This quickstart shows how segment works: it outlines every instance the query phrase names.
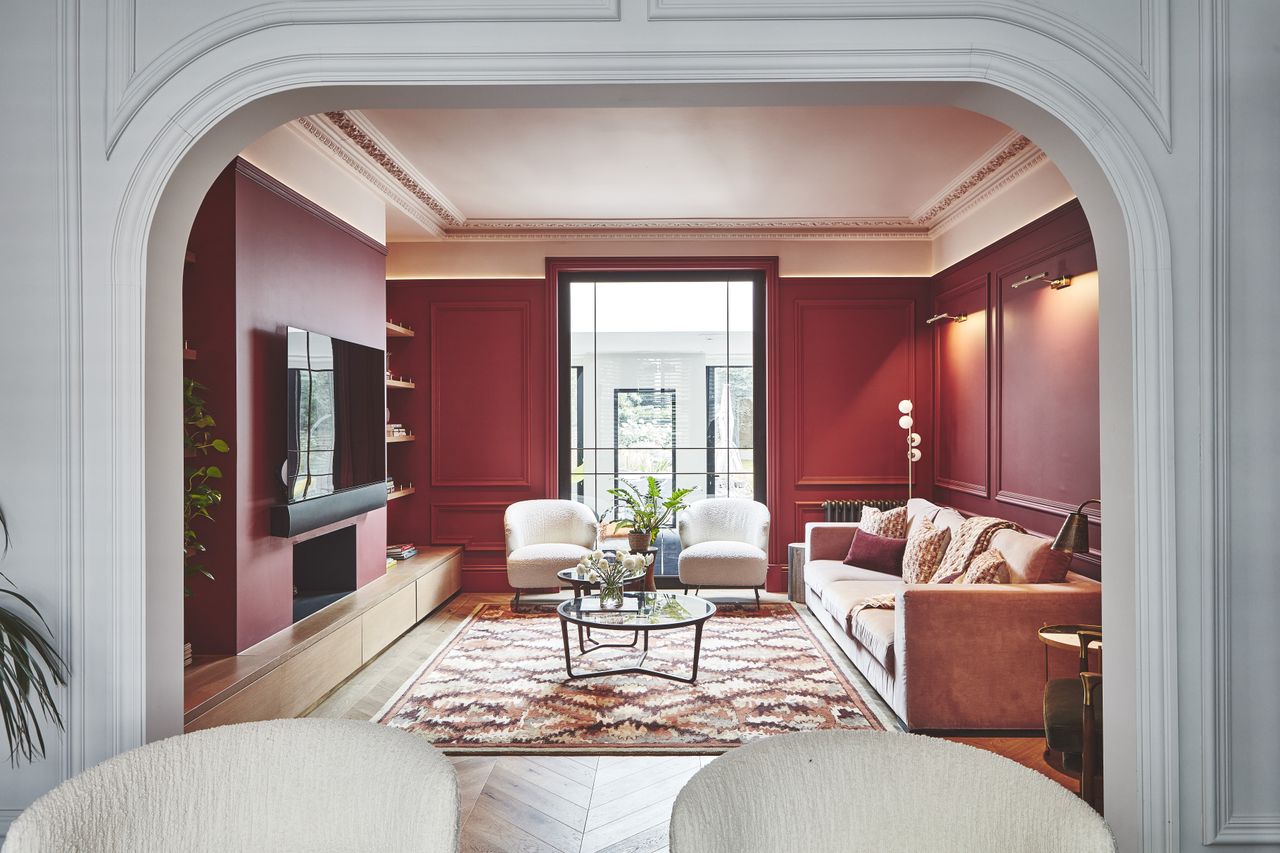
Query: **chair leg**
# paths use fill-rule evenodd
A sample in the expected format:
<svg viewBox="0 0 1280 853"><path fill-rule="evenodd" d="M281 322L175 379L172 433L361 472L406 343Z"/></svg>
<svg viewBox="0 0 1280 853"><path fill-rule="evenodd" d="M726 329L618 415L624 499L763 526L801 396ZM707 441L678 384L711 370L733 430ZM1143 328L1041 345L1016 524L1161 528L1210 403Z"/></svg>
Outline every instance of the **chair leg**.
<svg viewBox="0 0 1280 853"><path fill-rule="evenodd" d="M516 587L514 597L512 601L512 610L518 612L519 610L520 597L521 593L520 589Z"/></svg>
<svg viewBox="0 0 1280 853"><path fill-rule="evenodd" d="M761 610L760 587L756 587L753 589L755 598L756 610Z"/></svg>

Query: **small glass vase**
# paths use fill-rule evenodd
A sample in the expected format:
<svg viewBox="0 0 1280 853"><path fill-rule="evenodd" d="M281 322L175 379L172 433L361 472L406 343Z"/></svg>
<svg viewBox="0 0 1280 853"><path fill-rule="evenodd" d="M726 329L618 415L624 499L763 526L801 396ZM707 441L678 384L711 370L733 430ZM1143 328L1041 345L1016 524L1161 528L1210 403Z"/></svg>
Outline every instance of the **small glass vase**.
<svg viewBox="0 0 1280 853"><path fill-rule="evenodd" d="M600 606L604 609L618 609L622 607L624 601L623 590L623 584L619 581L614 582L608 581L604 581L601 585L599 596Z"/></svg>

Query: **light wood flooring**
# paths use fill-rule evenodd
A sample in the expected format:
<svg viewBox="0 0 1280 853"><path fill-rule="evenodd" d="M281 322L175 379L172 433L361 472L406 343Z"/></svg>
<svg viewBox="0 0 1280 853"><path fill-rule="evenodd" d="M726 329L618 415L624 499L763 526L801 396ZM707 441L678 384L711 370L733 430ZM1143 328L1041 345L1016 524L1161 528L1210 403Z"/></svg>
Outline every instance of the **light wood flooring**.
<svg viewBox="0 0 1280 853"><path fill-rule="evenodd" d="M712 756L565 756L451 756L459 778L461 793L462 850L477 853L553 853L655 853L666 849L670 808L679 789ZM481 603L508 601L507 595L466 593L460 595L413 628L311 711L311 716L369 720ZM1045 765L1042 738L987 738L957 737L949 739L995 751L1071 787L1075 783ZM741 600L736 592L706 591L712 599ZM785 594L765 594L763 601L786 602Z"/></svg>

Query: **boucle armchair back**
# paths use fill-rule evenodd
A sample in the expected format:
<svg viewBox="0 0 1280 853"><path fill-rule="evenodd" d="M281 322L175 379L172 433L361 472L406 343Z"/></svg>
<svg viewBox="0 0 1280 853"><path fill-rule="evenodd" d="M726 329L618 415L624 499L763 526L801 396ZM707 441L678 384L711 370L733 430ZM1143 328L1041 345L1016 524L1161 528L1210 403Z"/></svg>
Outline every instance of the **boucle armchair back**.
<svg viewBox="0 0 1280 853"><path fill-rule="evenodd" d="M34 802L11 826L3 850L7 853L50 851L94 851L98 853L343 850L448 852L458 850L459 793L456 773L445 755L419 736L372 723L338 720L288 719L223 726L165 739L122 753L67 780Z"/></svg>
<svg viewBox="0 0 1280 853"><path fill-rule="evenodd" d="M687 548L702 542L715 541L729 541L747 543L767 552L768 546L770 519L769 509L762 503L742 498L708 498L694 503L680 513L677 528L682 547Z"/></svg>
<svg viewBox="0 0 1280 853"><path fill-rule="evenodd" d="M598 528L597 518L592 510L584 504L574 501L548 499L517 502L507 508L504 519L506 550L508 557L515 550L524 546L542 544L570 544L590 548L595 548Z"/></svg>

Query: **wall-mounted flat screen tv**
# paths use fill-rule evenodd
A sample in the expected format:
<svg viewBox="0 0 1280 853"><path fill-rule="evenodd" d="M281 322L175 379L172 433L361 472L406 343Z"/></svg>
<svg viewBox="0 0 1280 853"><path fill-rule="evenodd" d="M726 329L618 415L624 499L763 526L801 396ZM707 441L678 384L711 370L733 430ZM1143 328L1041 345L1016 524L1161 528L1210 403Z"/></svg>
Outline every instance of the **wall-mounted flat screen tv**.
<svg viewBox="0 0 1280 853"><path fill-rule="evenodd" d="M376 483L384 484L386 473L385 442L385 355L381 350L290 326L287 331L286 480L287 503L296 503Z"/></svg>

